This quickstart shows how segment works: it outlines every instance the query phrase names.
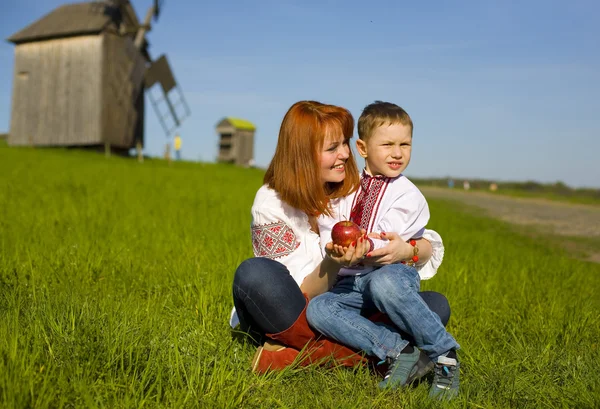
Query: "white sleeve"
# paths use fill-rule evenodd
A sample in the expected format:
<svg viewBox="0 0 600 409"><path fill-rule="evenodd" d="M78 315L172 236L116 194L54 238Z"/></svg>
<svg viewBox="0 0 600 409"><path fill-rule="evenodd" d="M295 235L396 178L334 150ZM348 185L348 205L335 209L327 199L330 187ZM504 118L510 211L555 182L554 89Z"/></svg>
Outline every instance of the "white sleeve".
<svg viewBox="0 0 600 409"><path fill-rule="evenodd" d="M252 206L252 214L251 231L253 251L255 257L265 257L276 260L286 266L295 281L296 279L293 273L297 270L291 267L294 263L294 253L300 244L294 232L288 223L288 218L284 215L283 211L265 206ZM231 311L229 323L232 328L236 328L240 322L235 306Z"/></svg>
<svg viewBox="0 0 600 409"><path fill-rule="evenodd" d="M347 206L348 197L345 198L335 199L331 201L332 216L322 215L317 218L317 220L319 231L321 252L324 258L326 255L325 248L327 244L332 241L331 234L334 225L341 220L345 220L344 215L342 210L342 206Z"/></svg>
<svg viewBox="0 0 600 409"><path fill-rule="evenodd" d="M426 280L432 278L436 273L444 258L444 245L441 236L434 230L425 229L422 237L430 242L432 246L432 255L429 261L422 265L416 267L422 280Z"/></svg>
<svg viewBox="0 0 600 409"><path fill-rule="evenodd" d="M266 206L253 206L252 211L252 217L251 230L253 250L255 257L265 257L276 260L287 266L291 256L299 246L300 242L292 228L288 218L284 213L283 209Z"/></svg>
<svg viewBox="0 0 600 409"><path fill-rule="evenodd" d="M327 244L332 241L331 236L332 227L337 222L331 223L333 219L325 216L327 220L322 223L319 220L319 226L320 244L321 252L324 258L326 257L326 253L325 248ZM319 217L320 220L323 216Z"/></svg>
<svg viewBox="0 0 600 409"><path fill-rule="evenodd" d="M379 223L377 227L382 231L387 232L397 232L404 241L408 240L412 238L420 238L429 219L430 215L428 205L425 198L418 189L411 189L397 199L388 210Z"/></svg>
<svg viewBox="0 0 600 409"><path fill-rule="evenodd" d="M293 278L297 281L297 273L298 267L293 264L304 256L296 251L300 245L300 242L292 228L289 218L281 207L279 203L273 200L260 200L252 206L251 214L252 214L251 230L253 250L255 257L264 257L275 259L286 266ZM234 307L230 316L230 327L235 328L239 323L239 317Z"/></svg>

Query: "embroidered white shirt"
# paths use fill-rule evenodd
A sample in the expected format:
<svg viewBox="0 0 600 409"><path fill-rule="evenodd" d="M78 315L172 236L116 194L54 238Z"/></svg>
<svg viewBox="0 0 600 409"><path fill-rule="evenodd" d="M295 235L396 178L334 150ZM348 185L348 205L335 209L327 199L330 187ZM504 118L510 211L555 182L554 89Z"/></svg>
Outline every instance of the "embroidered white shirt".
<svg viewBox="0 0 600 409"><path fill-rule="evenodd" d="M322 215L318 220L323 255L325 255L325 245L331 241L331 232L334 225L341 220L353 220L368 232L397 232L403 240L407 240L424 236L425 228L430 216L427 201L420 191L409 179L402 175L395 178L379 177L372 177L364 170L362 175L361 186L357 192L343 198L332 201L333 217ZM341 269L338 275L359 275L374 271L378 267L359 265ZM417 268L423 279L431 278L438 268L430 269L430 262ZM382 248L388 244L388 240L372 239L373 249ZM432 238L429 233L426 238Z"/></svg>
<svg viewBox="0 0 600 409"><path fill-rule="evenodd" d="M308 216L302 211L292 207L281 200L278 193L264 185L258 191L251 211L252 215L251 229L253 249L255 257L267 257L275 260L285 265L296 282L300 286L306 276L312 272L323 259L321 252L319 235L311 230Z"/></svg>
<svg viewBox="0 0 600 409"><path fill-rule="evenodd" d="M252 218L251 231L254 256L271 258L285 265L299 287L306 276L310 274L320 263L323 259L320 246L319 235L311 230L308 216L302 211L293 207L282 201L278 193L271 189L267 185L263 185L257 192L251 211ZM234 328L240 323L234 308L231 314L230 325Z"/></svg>
<svg viewBox="0 0 600 409"><path fill-rule="evenodd" d="M284 203L275 191L264 185L258 190L251 210L252 218L251 227L253 248L255 257L267 257L278 261L285 265L296 282L300 286L306 276L310 274L319 264L323 259L319 236L311 230L308 216L303 212ZM436 232L426 229L423 236L431 242L433 247L433 254L430 260L420 271L421 279L426 265L431 278L443 260L444 249L441 238ZM231 313L230 320L231 327L235 328L240 322L234 307Z"/></svg>

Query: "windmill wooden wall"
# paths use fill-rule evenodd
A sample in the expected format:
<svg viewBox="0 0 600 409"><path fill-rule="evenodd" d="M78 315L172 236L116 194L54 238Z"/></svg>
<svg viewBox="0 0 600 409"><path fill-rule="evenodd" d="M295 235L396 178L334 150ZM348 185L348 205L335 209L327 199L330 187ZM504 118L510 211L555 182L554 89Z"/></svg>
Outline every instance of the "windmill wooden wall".
<svg viewBox="0 0 600 409"><path fill-rule="evenodd" d="M144 127L144 89L134 89L134 83L142 85L141 78L145 64L142 55L135 49L132 38L119 36L108 33L103 34L104 42L104 56L102 94L103 107L102 116L102 127L103 141L115 146L128 147L133 147L138 139L143 145Z"/></svg>
<svg viewBox="0 0 600 409"><path fill-rule="evenodd" d="M16 46L10 131L8 141L10 145L37 145L41 146L98 144L102 142L100 109L102 78L102 40L100 36L83 36L77 37L20 44Z"/></svg>
<svg viewBox="0 0 600 409"><path fill-rule="evenodd" d="M7 39L16 44L10 131L8 139L9 145L62 146L101 146L108 142L113 148L126 150L135 146L137 141L143 142L144 107L143 76L149 57L143 48L142 52L133 45L133 35L120 35L111 14L115 10L105 3L88 2L61 6ZM121 17L131 26L138 27L136 14L132 11Z"/></svg>
<svg viewBox="0 0 600 409"><path fill-rule="evenodd" d="M127 149L133 147L138 139L143 142L143 125L144 105L143 90L134 96L130 76L135 60L143 57L135 50L131 39L108 33L98 35L74 37L21 44L16 46L10 133L8 141L10 145L67 146L90 146L108 143L113 147Z"/></svg>

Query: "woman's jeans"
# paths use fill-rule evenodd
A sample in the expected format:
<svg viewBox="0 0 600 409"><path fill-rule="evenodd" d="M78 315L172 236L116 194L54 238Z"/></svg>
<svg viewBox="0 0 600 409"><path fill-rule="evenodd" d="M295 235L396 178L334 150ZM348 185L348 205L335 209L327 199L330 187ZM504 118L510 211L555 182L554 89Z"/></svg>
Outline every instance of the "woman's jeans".
<svg viewBox="0 0 600 409"><path fill-rule="evenodd" d="M417 269L403 264L393 264L384 266L370 273L358 276L342 277L330 291L314 298L310 303L307 312L308 322L313 328L345 345L378 357L383 360L387 357L395 358L410 343L397 330L383 324L371 321L367 318L378 311L385 313L400 331L411 336L415 345L429 356L432 360L452 349L458 349L459 345L447 331L438 314L434 313L419 292L420 280Z"/></svg>
<svg viewBox="0 0 600 409"><path fill-rule="evenodd" d="M234 303L240 322L240 330L248 334L258 344L264 341L265 333L279 333L289 328L295 322L306 306L306 300L299 287L284 265L274 260L266 258L250 258L241 263L236 271L233 282L233 295ZM448 322L450 315L450 308L447 300L442 294L434 292L420 292L420 298L424 300L428 307L438 315L444 325Z"/></svg>

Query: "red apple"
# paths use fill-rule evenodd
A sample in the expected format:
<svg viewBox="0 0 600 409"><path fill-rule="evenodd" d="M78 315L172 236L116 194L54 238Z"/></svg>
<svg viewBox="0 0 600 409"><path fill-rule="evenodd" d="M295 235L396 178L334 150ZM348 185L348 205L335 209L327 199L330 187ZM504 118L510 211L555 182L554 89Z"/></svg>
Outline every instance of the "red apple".
<svg viewBox="0 0 600 409"><path fill-rule="evenodd" d="M331 234L333 243L339 245L343 247L348 247L354 242L358 240L361 236L361 230L359 226L355 223L348 220L337 222L333 227Z"/></svg>

